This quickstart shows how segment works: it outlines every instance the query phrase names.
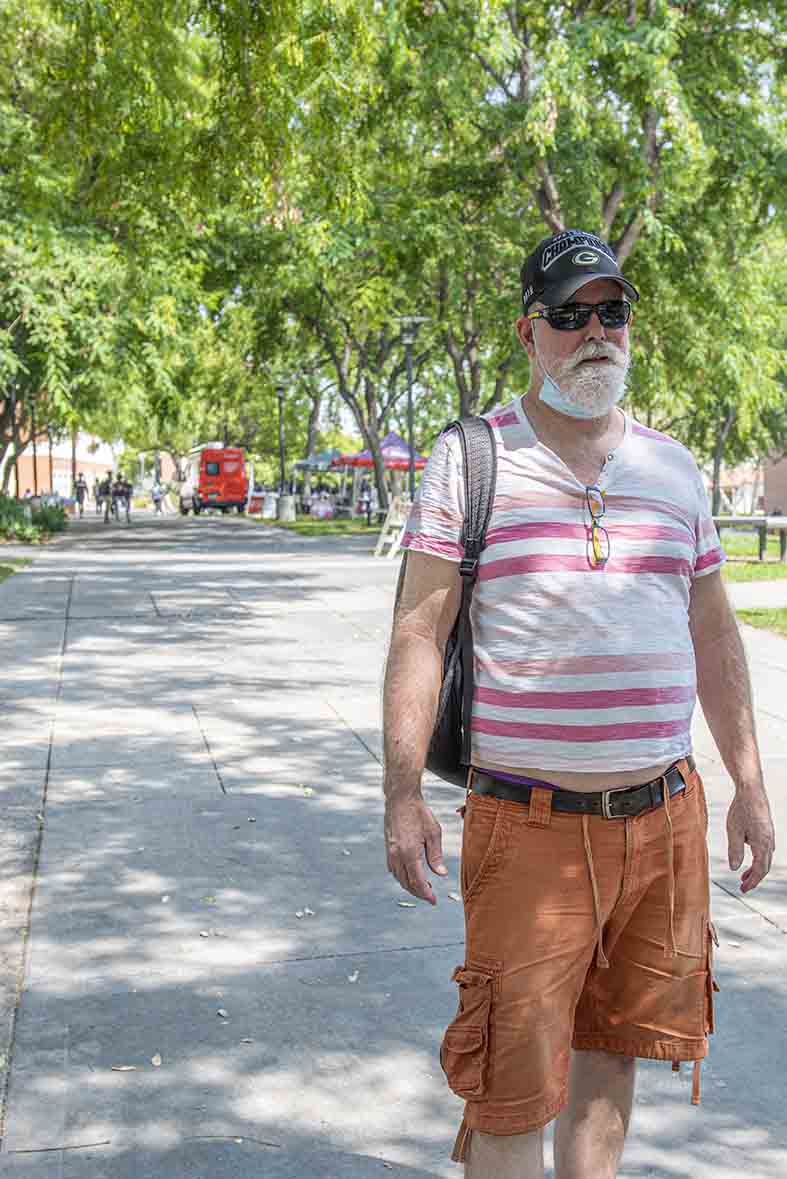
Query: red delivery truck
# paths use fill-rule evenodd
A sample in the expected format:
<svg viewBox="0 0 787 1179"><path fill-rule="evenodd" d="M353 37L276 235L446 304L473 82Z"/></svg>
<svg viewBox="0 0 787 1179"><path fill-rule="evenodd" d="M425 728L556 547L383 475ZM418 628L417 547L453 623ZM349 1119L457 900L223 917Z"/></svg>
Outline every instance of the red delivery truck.
<svg viewBox="0 0 787 1179"><path fill-rule="evenodd" d="M180 491L180 511L185 515L191 508L197 515L204 508L218 508L226 511L235 508L239 513L245 511L249 486L243 449L236 447L224 447L217 444L208 444L192 452L190 456L188 476Z"/></svg>

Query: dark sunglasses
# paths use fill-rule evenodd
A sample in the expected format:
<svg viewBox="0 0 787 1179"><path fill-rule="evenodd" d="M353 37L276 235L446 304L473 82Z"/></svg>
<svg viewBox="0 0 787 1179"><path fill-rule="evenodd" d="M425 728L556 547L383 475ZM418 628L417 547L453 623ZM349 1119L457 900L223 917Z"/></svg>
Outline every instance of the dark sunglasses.
<svg viewBox="0 0 787 1179"><path fill-rule="evenodd" d="M528 314L527 318L532 320L542 318L546 320L551 328L560 331L574 331L585 327L589 322L594 311L605 328L621 330L629 321L631 314L631 305L627 300L619 299L594 304L574 303L546 307Z"/></svg>

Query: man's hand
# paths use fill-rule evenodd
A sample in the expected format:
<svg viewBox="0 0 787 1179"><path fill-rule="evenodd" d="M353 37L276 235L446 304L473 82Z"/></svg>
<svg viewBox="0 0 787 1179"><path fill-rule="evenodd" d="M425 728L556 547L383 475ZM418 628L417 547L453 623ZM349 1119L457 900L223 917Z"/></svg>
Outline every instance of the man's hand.
<svg viewBox="0 0 787 1179"><path fill-rule="evenodd" d="M424 852L429 866L434 873L445 877L448 873L443 862L441 828L431 811L420 796L410 796L405 798L387 800L385 814L385 837L388 869L395 877L403 889L433 905L437 903L431 885L426 876L424 864Z"/></svg>
<svg viewBox="0 0 787 1179"><path fill-rule="evenodd" d="M751 866L743 873L741 880L741 892L746 893L753 890L770 871L775 845L775 833L768 800L764 787L738 789L728 812L727 823L729 866L734 872L740 867L744 859L745 843L751 847L753 858Z"/></svg>

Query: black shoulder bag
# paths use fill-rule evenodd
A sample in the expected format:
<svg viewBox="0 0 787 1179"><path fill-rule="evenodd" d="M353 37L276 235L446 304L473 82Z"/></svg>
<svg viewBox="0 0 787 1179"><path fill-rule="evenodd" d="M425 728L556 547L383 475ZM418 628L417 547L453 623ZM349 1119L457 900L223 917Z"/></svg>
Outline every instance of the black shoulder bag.
<svg viewBox="0 0 787 1179"><path fill-rule="evenodd" d="M461 606L444 652L443 675L435 723L426 761L426 768L445 780L459 786L464 787L471 756L471 725L474 655L470 614L480 555L483 550L495 492L497 465L496 448L492 428L483 417L453 420L446 428L456 430L463 451L465 494L465 516L462 534L464 555L459 565L462 587ZM398 601L404 579L407 556L405 552L396 595Z"/></svg>

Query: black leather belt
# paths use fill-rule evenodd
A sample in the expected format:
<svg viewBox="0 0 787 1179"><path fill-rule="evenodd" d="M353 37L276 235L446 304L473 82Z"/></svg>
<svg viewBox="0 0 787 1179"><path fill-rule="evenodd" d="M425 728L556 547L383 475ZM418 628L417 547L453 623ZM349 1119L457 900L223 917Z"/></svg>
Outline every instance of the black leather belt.
<svg viewBox="0 0 787 1179"><path fill-rule="evenodd" d="M638 786L595 792L580 792L551 788L553 811L598 815L608 819L632 817L663 805L663 778L659 777ZM494 796L500 799L522 803L528 803L533 787L525 784L510 782L482 771L473 770L470 788L474 793ZM670 797L685 790L686 783L677 763L665 772ZM684 760L690 773L695 769L695 763L690 755Z"/></svg>

